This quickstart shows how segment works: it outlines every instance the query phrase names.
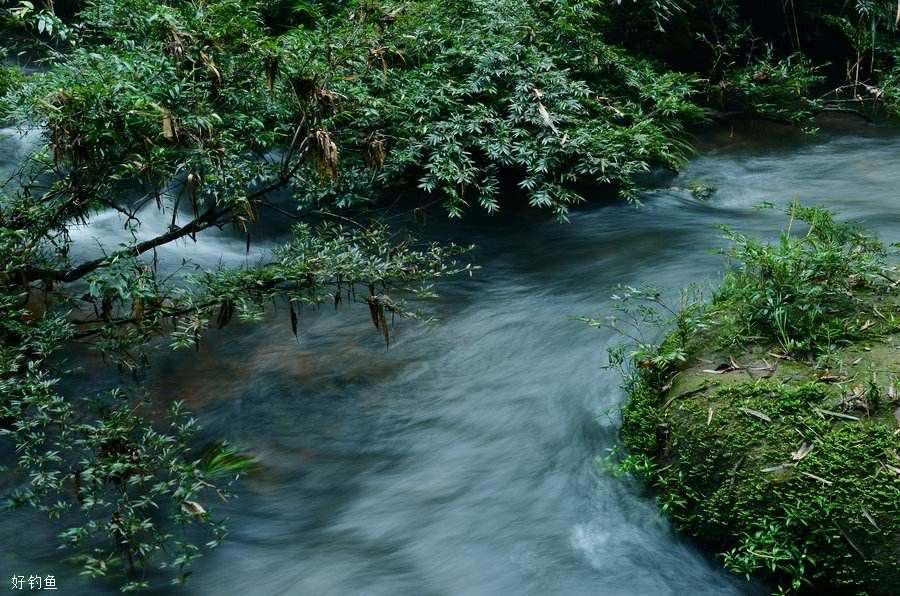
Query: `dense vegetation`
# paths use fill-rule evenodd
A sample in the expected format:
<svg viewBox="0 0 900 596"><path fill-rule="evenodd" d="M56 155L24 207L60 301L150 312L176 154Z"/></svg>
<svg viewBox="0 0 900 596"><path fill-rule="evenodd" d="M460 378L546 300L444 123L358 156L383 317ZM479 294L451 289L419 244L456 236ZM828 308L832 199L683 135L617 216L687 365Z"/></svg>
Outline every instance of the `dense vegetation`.
<svg viewBox="0 0 900 596"><path fill-rule="evenodd" d="M191 438L196 423L181 408L162 421L137 389L101 395L70 395L65 389L64 347L74 340L89 342L111 363L138 377L154 347L197 345L207 327L260 318L271 301L286 305L292 332L300 334L302 306L357 300L367 306L379 333L391 342L390 315L414 315L402 299L430 295L430 281L468 269L457 262L459 247L422 244L370 219L372 206L398 203L412 208L420 219L438 205L456 218L469 209L540 207L560 218L600 185L635 199L634 175L656 165L675 169L690 152L688 126L713 118L761 117L797 124L825 110L852 111L865 118L897 108L897 5L887 1L755 2L732 0L507 0L379 2L124 0L0 0L0 120L39 142L0 191L0 420L4 452L19 487L11 504L32 504L68 521L64 536L92 575L122 574L127 588L140 588L142 567L169 565L180 579L198 549L175 530L186 522L213 522L201 494L215 494L247 461L226 445L201 456ZM222 228L234 229L252 245L255 224L262 218L295 220L295 238L258 268L203 270L173 277L158 266L157 249ZM84 247L72 241L71 229L113 209L135 233L126 246ZM159 235L141 235L142 217L168 222ZM785 329L784 339L811 350L800 329ZM750 313L738 323L754 326L767 315Z"/></svg>
<svg viewBox="0 0 900 596"><path fill-rule="evenodd" d="M897 268L888 264L882 244L852 225L836 223L828 212L794 206L790 215L808 225L801 235L785 232L777 245L764 245L751 238L729 232L737 264L710 302L690 301L683 310L665 310L656 294L633 290L623 294L620 317L592 323L626 329L621 315L675 326L661 343L643 342L611 351L614 364L624 368L629 401L623 412L622 438L629 452L619 466L638 475L657 491L663 509L677 526L714 547L732 572L768 577L782 593L820 589L832 593L894 594L900 578L900 444L898 395L900 368L897 358Z"/></svg>

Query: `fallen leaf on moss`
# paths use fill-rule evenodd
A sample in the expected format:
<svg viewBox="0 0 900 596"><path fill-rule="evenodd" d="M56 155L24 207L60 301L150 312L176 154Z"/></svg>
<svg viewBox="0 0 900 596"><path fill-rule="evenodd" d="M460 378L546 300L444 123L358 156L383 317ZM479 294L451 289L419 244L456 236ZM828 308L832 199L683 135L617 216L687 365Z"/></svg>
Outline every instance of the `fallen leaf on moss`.
<svg viewBox="0 0 900 596"><path fill-rule="evenodd" d="M767 422L771 423L772 419L765 414L759 411L744 407L740 407L737 409L745 413L756 417Z"/></svg>
<svg viewBox="0 0 900 596"><path fill-rule="evenodd" d="M767 473L778 472L798 465L794 463L784 463L777 465L761 469L762 472Z"/></svg>
<svg viewBox="0 0 900 596"><path fill-rule="evenodd" d="M803 471L801 474L808 477L821 482L827 485L831 485L834 483L833 482L825 479L816 475Z"/></svg>
<svg viewBox="0 0 900 596"><path fill-rule="evenodd" d="M869 512L863 507L864 508L861 508L863 514L866 518L873 526L876 530L880 531L881 529L876 522Z"/></svg>
<svg viewBox="0 0 900 596"><path fill-rule="evenodd" d="M824 418L825 415L844 419L856 421L860 421L860 418L852 415L817 408L813 408L817 413Z"/></svg>
<svg viewBox="0 0 900 596"><path fill-rule="evenodd" d="M800 461L804 459L813 449L813 445L807 443L803 443L799 449L791 453L791 456L794 461Z"/></svg>

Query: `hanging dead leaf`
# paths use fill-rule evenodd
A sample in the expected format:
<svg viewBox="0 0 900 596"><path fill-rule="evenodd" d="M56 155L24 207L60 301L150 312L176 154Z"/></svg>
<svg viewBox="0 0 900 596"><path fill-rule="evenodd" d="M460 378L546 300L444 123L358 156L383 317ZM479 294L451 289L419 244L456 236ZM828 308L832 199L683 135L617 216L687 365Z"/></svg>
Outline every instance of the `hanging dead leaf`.
<svg viewBox="0 0 900 596"><path fill-rule="evenodd" d="M313 97L314 97L317 86L317 80L313 77L302 77L299 76L290 78L291 87L298 100L305 101Z"/></svg>
<svg viewBox="0 0 900 596"><path fill-rule="evenodd" d="M317 129L311 133L312 146L311 149L316 171L323 180L329 178L332 180L337 180L338 174L339 150L327 131L323 129Z"/></svg>
<svg viewBox="0 0 900 596"><path fill-rule="evenodd" d="M277 57L270 57L266 59L265 66L268 88L270 95L274 93L274 88L278 72L279 66Z"/></svg>
<svg viewBox="0 0 900 596"><path fill-rule="evenodd" d="M364 159L371 170L376 171L381 170L384 164L386 155L385 146L385 141L384 137L377 133L370 136L367 140L364 155Z"/></svg>
<svg viewBox="0 0 900 596"><path fill-rule="evenodd" d="M163 108L162 125L162 130L163 134L166 139L173 139L175 136L175 129L174 122L171 115L169 111Z"/></svg>
<svg viewBox="0 0 900 596"><path fill-rule="evenodd" d="M556 135L559 132L554 123L549 113L544 105L540 102L538 102L538 111L543 121L544 125L552 130Z"/></svg>
<svg viewBox="0 0 900 596"><path fill-rule="evenodd" d="M335 92L322 88L317 88L314 95L320 112L323 116L329 116L335 114L338 110L338 101L342 96Z"/></svg>
<svg viewBox="0 0 900 596"><path fill-rule="evenodd" d="M198 503L194 501L187 500L182 503L181 508L182 512L186 514L198 517L202 516L206 514L206 510Z"/></svg>
<svg viewBox="0 0 900 596"><path fill-rule="evenodd" d="M214 60L204 52L201 52L200 55L203 62L207 67L210 72L212 73L218 84L222 84L222 76L220 72L216 66Z"/></svg>
<svg viewBox="0 0 900 596"><path fill-rule="evenodd" d="M178 61L181 61L185 55L185 47L178 32L174 29L170 32L169 41L166 47L166 51L174 58Z"/></svg>
<svg viewBox="0 0 900 596"><path fill-rule="evenodd" d="M367 297L367 302L369 307L370 315L376 330L380 330L380 320L378 314L378 308L376 300L374 296Z"/></svg>
<svg viewBox="0 0 900 596"><path fill-rule="evenodd" d="M293 333L298 340L299 336L298 318L297 314L295 310L293 301L290 301L289 304L290 318L291 328Z"/></svg>

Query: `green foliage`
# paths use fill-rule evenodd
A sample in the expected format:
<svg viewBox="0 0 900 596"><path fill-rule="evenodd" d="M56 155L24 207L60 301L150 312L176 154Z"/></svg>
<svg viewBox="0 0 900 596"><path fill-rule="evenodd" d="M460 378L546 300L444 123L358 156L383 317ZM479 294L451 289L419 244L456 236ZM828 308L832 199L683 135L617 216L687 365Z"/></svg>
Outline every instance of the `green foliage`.
<svg viewBox="0 0 900 596"><path fill-rule="evenodd" d="M694 90L692 77L656 71L649 63L634 59L571 24L571 6L565 2L537 7L524 0L504 0L500 2L417 2L388 7L366 5L347 19L331 21L319 30L297 29L280 40L292 55L312 55L303 65L282 65L288 76L301 76L311 84L310 91L340 106L324 123L342 149L342 163L349 181L334 190L348 192L360 180L373 179L381 187L412 182L427 193L436 193L453 216L460 216L468 205L477 205L492 213L500 207L500 196L515 187L531 206L547 208L563 218L570 206L584 199L576 190L580 184L601 182L632 190L631 176L654 163L675 166L689 151L683 140L682 122L700 117L690 97ZM316 50L327 43L331 49L327 54Z"/></svg>
<svg viewBox="0 0 900 596"><path fill-rule="evenodd" d="M634 287L620 285L612 296L612 309L614 313L601 318L577 317L592 327L610 329L629 342L615 346L609 350L610 366L625 374L630 363L635 362L642 368L663 373L686 361L687 353L697 334L708 328L709 318L698 287L689 287L681 292L679 304L673 308L669 306L658 289L652 286ZM667 334L661 343L658 337L663 333Z"/></svg>
<svg viewBox="0 0 900 596"><path fill-rule="evenodd" d="M732 70L722 84L728 100L749 106L755 116L791 122L798 122L807 120L823 109L824 103L820 100L811 98L810 94L824 79L809 59L799 54L776 60L770 48L766 55L755 60L752 64Z"/></svg>
<svg viewBox="0 0 900 596"><path fill-rule="evenodd" d="M819 208L807 208L794 204L789 210L792 223L776 245L764 244L753 238L725 229L726 235L734 244L727 254L741 265L729 272L714 300L713 311L735 327L726 336L732 344L748 337L762 337L778 342L784 353L818 355L863 335L874 324L867 317L880 318L872 310L873 295L887 290L885 280L890 280L883 244L855 224L837 222L831 213ZM806 232L798 236L790 230L795 220L808 225Z"/></svg>
<svg viewBox="0 0 900 596"><path fill-rule="evenodd" d="M20 70L14 67L6 66L0 66L0 97L1 97L24 82L24 77ZM0 113L4 113L5 110L0 103Z"/></svg>
<svg viewBox="0 0 900 596"><path fill-rule="evenodd" d="M29 0L1 0L0 5L0 26L14 32L36 34L37 39L33 40L42 43L48 41L65 41L69 33L69 29L54 11L53 1L38 1L37 5Z"/></svg>

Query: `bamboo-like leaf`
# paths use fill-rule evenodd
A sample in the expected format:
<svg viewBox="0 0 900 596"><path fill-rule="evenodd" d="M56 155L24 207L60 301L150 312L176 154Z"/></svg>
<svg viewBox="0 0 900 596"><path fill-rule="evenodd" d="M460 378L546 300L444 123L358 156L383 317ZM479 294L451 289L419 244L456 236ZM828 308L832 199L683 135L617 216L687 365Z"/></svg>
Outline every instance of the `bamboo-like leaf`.
<svg viewBox="0 0 900 596"><path fill-rule="evenodd" d="M792 460L796 461L800 461L804 459L813 449L813 445L807 443L803 443L799 449L791 453Z"/></svg>
<svg viewBox="0 0 900 596"><path fill-rule="evenodd" d="M861 419L859 417L823 409L815 408L813 409L823 417L827 415L828 416L844 419L854 421L858 421Z"/></svg>
<svg viewBox="0 0 900 596"><path fill-rule="evenodd" d="M744 407L739 407L738 410L747 414L758 418L766 422L771 423L772 419L768 416L760 411Z"/></svg>

